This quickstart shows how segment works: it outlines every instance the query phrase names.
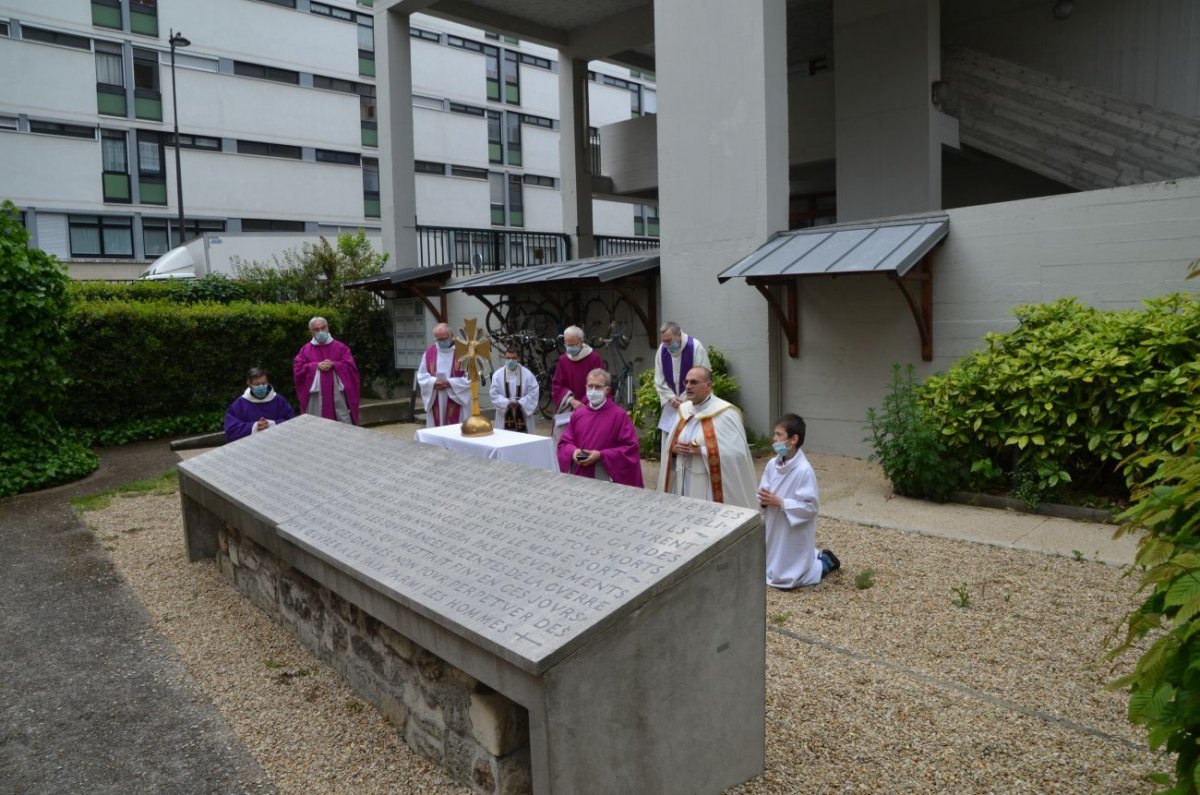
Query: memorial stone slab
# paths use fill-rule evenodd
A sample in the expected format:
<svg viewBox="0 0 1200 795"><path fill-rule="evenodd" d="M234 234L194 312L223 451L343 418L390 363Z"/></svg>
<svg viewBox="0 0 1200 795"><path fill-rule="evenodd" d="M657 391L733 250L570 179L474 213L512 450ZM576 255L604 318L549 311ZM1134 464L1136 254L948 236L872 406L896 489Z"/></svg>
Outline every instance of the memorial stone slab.
<svg viewBox="0 0 1200 795"><path fill-rule="evenodd" d="M303 415L288 422L180 464L181 491L213 505L213 494L229 507L228 518L248 512L276 533L271 545L296 550L293 565L529 709L535 789L563 792L603 770L624 770L637 790L653 781L657 791L706 791L738 783L761 770L763 749L764 606L761 517L752 511L459 454ZM596 698L613 699L608 706L640 726L626 738L613 737L613 728L586 727ZM699 678L632 701L621 690L648 675ZM631 755L679 748L678 732L686 732L689 752L678 759L630 760Z"/></svg>

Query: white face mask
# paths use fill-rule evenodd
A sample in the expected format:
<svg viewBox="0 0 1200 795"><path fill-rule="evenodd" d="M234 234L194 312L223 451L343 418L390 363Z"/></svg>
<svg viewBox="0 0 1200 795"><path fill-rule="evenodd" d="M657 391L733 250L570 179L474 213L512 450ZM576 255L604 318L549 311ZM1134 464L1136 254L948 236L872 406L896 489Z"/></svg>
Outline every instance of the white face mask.
<svg viewBox="0 0 1200 795"><path fill-rule="evenodd" d="M592 408L596 409L602 406L606 399L606 394L604 389L588 389L586 393L589 403Z"/></svg>

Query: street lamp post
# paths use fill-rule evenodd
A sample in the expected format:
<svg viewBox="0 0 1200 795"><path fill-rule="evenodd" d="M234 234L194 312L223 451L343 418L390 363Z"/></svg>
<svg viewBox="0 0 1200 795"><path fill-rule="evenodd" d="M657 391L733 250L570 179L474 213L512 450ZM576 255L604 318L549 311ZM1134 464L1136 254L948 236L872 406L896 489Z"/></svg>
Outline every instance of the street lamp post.
<svg viewBox="0 0 1200 795"><path fill-rule="evenodd" d="M185 221L181 169L181 149L179 137L178 108L178 95L176 85L176 70L175 53L176 49L190 46L191 42L180 33L171 30L169 39L170 51L174 129L176 183L177 193L179 246L184 244L184 227Z"/></svg>

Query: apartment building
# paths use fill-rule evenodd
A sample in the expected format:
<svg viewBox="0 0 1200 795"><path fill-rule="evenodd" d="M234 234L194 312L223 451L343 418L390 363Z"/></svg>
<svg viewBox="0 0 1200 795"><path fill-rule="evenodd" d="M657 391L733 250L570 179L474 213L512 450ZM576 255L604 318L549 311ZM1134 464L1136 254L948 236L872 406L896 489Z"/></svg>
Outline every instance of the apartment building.
<svg viewBox="0 0 1200 795"><path fill-rule="evenodd" d="M373 8L370 3L328 3L311 0L65 0L44 2L0 2L0 71L12 77L0 84L0 193L18 205L35 244L64 260L75 278L131 278L178 241L181 196L186 240L204 232L274 232L328 234L360 228L380 230L380 164ZM525 241L528 234L553 233L550 247L539 241L538 256L551 260L567 256L559 194L557 61L555 50L442 19L416 15L412 29L416 226L430 235ZM636 71L597 63L591 75L590 104L597 123L609 123L655 113L654 79ZM646 203L596 200L598 230L613 237L650 238L657 233L657 212ZM504 249L506 262L520 245Z"/></svg>

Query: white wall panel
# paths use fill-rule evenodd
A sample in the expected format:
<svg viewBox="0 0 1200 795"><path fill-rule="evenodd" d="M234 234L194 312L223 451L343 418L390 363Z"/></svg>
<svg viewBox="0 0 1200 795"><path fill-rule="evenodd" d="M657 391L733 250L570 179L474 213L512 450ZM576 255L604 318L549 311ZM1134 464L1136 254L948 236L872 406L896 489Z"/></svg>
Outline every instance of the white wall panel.
<svg viewBox="0 0 1200 795"><path fill-rule="evenodd" d="M34 117L94 124L97 115L96 72L94 56L91 52L0 37L0 75L6 76L0 80L0 110L16 113L26 113Z"/></svg>
<svg viewBox="0 0 1200 795"><path fill-rule="evenodd" d="M0 3L0 18L15 18L24 23L57 29L64 28L84 33L92 29L91 10L90 3L78 2L69 2L65 0L36 2L10 2Z"/></svg>
<svg viewBox="0 0 1200 795"><path fill-rule="evenodd" d="M185 208L188 215L224 217L249 217L341 223L361 223L363 218L363 189L361 168L268 157L205 152L184 149L182 164ZM168 195L173 207L175 194L173 166L167 168ZM167 156L171 166L174 158Z"/></svg>
<svg viewBox="0 0 1200 795"><path fill-rule="evenodd" d="M191 42L191 49L198 55L212 55L336 77L358 79L357 25L266 3L241 0L207 0L203 2L172 2L159 4L159 29L165 42L167 30L181 31Z"/></svg>
<svg viewBox="0 0 1200 795"><path fill-rule="evenodd" d="M483 118L448 112L413 108L415 159L451 163L487 168L488 164L487 122Z"/></svg>
<svg viewBox="0 0 1200 795"><path fill-rule="evenodd" d="M558 74L521 63L520 70L521 104L522 110L532 114L556 119L560 118L558 103Z"/></svg>
<svg viewBox="0 0 1200 795"><path fill-rule="evenodd" d="M523 185L523 194L525 217L525 228L531 231L560 232L562 227L562 205L560 193L555 189L533 186Z"/></svg>
<svg viewBox="0 0 1200 795"><path fill-rule="evenodd" d="M610 236L632 236L634 231L633 218L634 205L626 203L597 200L593 202L594 226L595 234Z"/></svg>
<svg viewBox="0 0 1200 795"><path fill-rule="evenodd" d="M559 156L559 132L525 125L522 127L523 165L524 169L531 173L547 176L558 176L560 167Z"/></svg>
<svg viewBox="0 0 1200 795"><path fill-rule="evenodd" d="M438 97L448 97L459 101L480 105L486 103L486 83L485 60L482 54L414 39L412 45L412 84L414 93Z"/></svg>
<svg viewBox="0 0 1200 795"><path fill-rule="evenodd" d="M337 149L361 149L359 100L357 95L321 90L238 76L181 69L176 69L181 99L179 110L181 131L193 133ZM169 68L164 68L164 116L170 124L172 109Z"/></svg>
<svg viewBox="0 0 1200 795"><path fill-rule="evenodd" d="M623 89L590 82L588 86L589 94L589 114L590 126L597 127L631 119L630 91Z"/></svg>
<svg viewBox="0 0 1200 795"><path fill-rule="evenodd" d="M419 209L418 223L424 225L485 228L490 228L489 186L487 181L452 177L441 177L417 174L416 181L417 205Z"/></svg>
<svg viewBox="0 0 1200 795"><path fill-rule="evenodd" d="M100 146L98 140L91 140L12 132L0 133L0 198L10 198L15 204L39 207L65 207L84 210L105 210L102 193ZM108 205L109 210L120 205Z"/></svg>

